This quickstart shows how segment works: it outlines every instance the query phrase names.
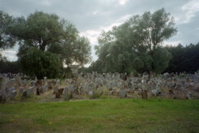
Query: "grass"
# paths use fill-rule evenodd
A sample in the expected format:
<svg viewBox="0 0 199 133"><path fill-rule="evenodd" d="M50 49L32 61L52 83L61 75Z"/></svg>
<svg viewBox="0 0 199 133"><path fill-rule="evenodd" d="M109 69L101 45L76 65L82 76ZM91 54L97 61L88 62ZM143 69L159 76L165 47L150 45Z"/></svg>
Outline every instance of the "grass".
<svg viewBox="0 0 199 133"><path fill-rule="evenodd" d="M90 133L99 133L103 132L114 133L127 133L131 132L150 133L195 133L199 132L199 100L179 100L157 99L142 100L140 99L103 99L99 100L84 100L80 101L60 102L46 102L42 103L34 102L24 102L12 104L8 104L0 105L0 133L27 132L35 132L33 133L49 132Z"/></svg>

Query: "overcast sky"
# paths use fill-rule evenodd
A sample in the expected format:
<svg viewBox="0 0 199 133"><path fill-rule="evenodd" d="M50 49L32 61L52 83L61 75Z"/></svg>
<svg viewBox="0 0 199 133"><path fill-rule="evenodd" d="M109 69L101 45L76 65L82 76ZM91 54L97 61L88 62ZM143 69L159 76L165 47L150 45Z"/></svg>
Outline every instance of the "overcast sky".
<svg viewBox="0 0 199 133"><path fill-rule="evenodd" d="M159 9L164 8L168 12L175 18L175 21L178 32L175 36L166 41L165 43L175 45L179 43L183 45L187 45L191 43L195 44L199 42L199 0L0 0L0 10L4 11L13 16L23 16L27 17L28 15L37 11L42 11L46 13L55 13L60 17L68 20L74 24L80 33L80 35L86 36L90 41L92 48L92 54L93 60L96 60L97 58L94 53L93 47L97 44L97 38L102 30L110 30L112 26L120 25L127 20L132 16L137 15L142 15L146 11L154 12ZM17 47L10 49L3 52L3 55L12 61L17 59L16 55L16 51Z"/></svg>

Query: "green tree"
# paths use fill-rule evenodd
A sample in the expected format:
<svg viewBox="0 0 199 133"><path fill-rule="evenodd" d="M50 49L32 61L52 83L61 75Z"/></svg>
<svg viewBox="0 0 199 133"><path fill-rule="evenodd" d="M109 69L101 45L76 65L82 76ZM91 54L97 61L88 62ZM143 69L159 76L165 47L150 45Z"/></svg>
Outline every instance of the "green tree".
<svg viewBox="0 0 199 133"><path fill-rule="evenodd" d="M33 61L37 61L33 63L37 64L38 62L38 57L43 59L42 61L47 62L44 60L49 59L45 56L48 56L53 59L50 54L54 52L53 57L59 60L61 65L64 61L69 67L73 62L77 62L81 65L87 64L90 60L90 50L91 50L88 39L84 37L80 37L76 28L68 21L64 19L60 19L56 14L49 14L39 11L34 12L36 13L31 14L26 18L22 17L14 18L13 21L13 25L9 27L10 35L14 36L18 41L20 46L18 54L19 59L24 69L33 67L34 66L27 67L32 63L28 63L30 58ZM55 77L53 76L57 74L47 75L45 74L49 74L46 69L50 69L48 66L45 70L43 67L47 65L42 65L41 69L39 69L35 66L38 72L33 69L27 70L23 70L27 73L33 76L34 74L40 78L41 78L41 74L42 75L50 77ZM33 48L34 54L30 54ZM36 51L39 52L37 56ZM34 50L38 48L38 51ZM57 67L57 69L59 68L61 67ZM26 57L31 56L33 57ZM43 52L43 54L40 53Z"/></svg>
<svg viewBox="0 0 199 133"><path fill-rule="evenodd" d="M10 34L10 27L12 26L13 22L13 18L6 13L2 11L0 11L0 48L3 48L4 49L13 47L16 41L16 38Z"/></svg>
<svg viewBox="0 0 199 133"><path fill-rule="evenodd" d="M167 50L172 54L172 58L170 62L169 63L169 67L164 71L167 72L178 72L178 73L182 72L193 73L199 70L199 61L198 63L199 55L199 43L195 44L190 44L186 46L184 46L180 44L176 46L167 47Z"/></svg>
<svg viewBox="0 0 199 133"><path fill-rule="evenodd" d="M113 27L112 31L104 32L104 30L98 39L99 45L95 47L96 49L96 53L103 64L103 68L106 72L110 71L117 72L142 72L146 71L150 72L151 71L155 72L160 73L168 66L168 63L171 58L171 54L165 49L161 45L163 41L169 38L174 35L178 31L174 27L174 20L169 13L166 13L164 9L161 9L151 14L150 12L146 12L141 16L138 15L134 16L127 21L121 25L117 27ZM161 56L161 52L165 54L164 56Z"/></svg>
<svg viewBox="0 0 199 133"><path fill-rule="evenodd" d="M41 50L35 47L31 47L33 48L28 49L25 55L21 56L21 58L19 59L22 65L22 70L23 68L24 73L30 76L35 77L35 76L39 79L44 79L42 78L46 76L49 78L54 78L59 77L61 76L61 72L62 68L63 65L58 56L52 53L46 51L44 52Z"/></svg>

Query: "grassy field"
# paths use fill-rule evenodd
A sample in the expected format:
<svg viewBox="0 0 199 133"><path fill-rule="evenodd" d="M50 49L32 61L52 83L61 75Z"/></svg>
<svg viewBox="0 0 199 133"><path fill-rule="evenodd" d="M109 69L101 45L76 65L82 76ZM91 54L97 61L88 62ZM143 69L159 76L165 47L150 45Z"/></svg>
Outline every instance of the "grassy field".
<svg viewBox="0 0 199 133"><path fill-rule="evenodd" d="M103 99L99 100L84 100L80 101L60 102L46 102L42 103L34 102L24 102L12 104L8 104L0 105L0 133L15 133L32 132L37 133L48 132L57 133L61 132L78 133L100 133L104 132L111 133L139 133L137 132L144 133L195 133L199 132L199 100L181 100L151 99L147 100L137 99Z"/></svg>

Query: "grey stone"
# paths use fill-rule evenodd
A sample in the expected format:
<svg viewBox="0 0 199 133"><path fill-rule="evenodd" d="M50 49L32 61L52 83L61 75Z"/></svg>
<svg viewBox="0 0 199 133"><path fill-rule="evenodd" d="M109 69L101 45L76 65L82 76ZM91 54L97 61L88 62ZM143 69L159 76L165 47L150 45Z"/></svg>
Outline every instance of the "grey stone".
<svg viewBox="0 0 199 133"><path fill-rule="evenodd" d="M127 97L127 92L124 90L120 90L119 92L119 96L121 99Z"/></svg>
<svg viewBox="0 0 199 133"><path fill-rule="evenodd" d="M5 89L1 89L0 92L0 103L5 103L6 101L6 96Z"/></svg>
<svg viewBox="0 0 199 133"><path fill-rule="evenodd" d="M13 90L10 95L10 100L15 100L17 93L17 91L15 90Z"/></svg>
<svg viewBox="0 0 199 133"><path fill-rule="evenodd" d="M21 98L21 100L24 100L28 98L27 90L25 90L24 89L23 94Z"/></svg>
<svg viewBox="0 0 199 133"><path fill-rule="evenodd" d="M88 93L88 95L90 99L94 98L94 91L92 90L91 89Z"/></svg>
<svg viewBox="0 0 199 133"><path fill-rule="evenodd" d="M22 95L24 90L23 86L22 88L21 86L19 89L19 95Z"/></svg>
<svg viewBox="0 0 199 133"><path fill-rule="evenodd" d="M20 76L19 75L18 73L15 77L17 85L20 86L24 85L23 84Z"/></svg>
<svg viewBox="0 0 199 133"><path fill-rule="evenodd" d="M53 94L56 94L58 91L58 86L55 86L53 92Z"/></svg>
<svg viewBox="0 0 199 133"><path fill-rule="evenodd" d="M27 90L27 95L28 97L32 97L34 94L34 87L29 87Z"/></svg>
<svg viewBox="0 0 199 133"><path fill-rule="evenodd" d="M192 93L190 92L186 94L186 98L190 100L191 98L192 100Z"/></svg>
<svg viewBox="0 0 199 133"><path fill-rule="evenodd" d="M65 88L63 93L64 99L64 101L69 101L70 99L70 95L68 93L68 89Z"/></svg>
<svg viewBox="0 0 199 133"><path fill-rule="evenodd" d="M35 81L31 81L30 85L31 83L31 86L33 86L35 85Z"/></svg>

